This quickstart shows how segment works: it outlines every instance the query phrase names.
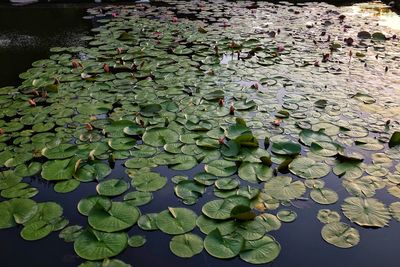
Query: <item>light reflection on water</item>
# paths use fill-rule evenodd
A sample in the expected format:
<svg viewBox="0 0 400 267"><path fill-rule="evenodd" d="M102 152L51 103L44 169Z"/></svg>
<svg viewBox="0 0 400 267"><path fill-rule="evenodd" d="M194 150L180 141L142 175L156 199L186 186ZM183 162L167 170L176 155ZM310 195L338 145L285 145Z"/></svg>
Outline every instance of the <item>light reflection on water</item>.
<svg viewBox="0 0 400 267"><path fill-rule="evenodd" d="M390 7L380 2L373 2L369 3L356 4L350 7L351 9L348 15L359 15L363 17L369 17L375 21L380 25L385 26L391 29L400 31L400 16L391 10Z"/></svg>

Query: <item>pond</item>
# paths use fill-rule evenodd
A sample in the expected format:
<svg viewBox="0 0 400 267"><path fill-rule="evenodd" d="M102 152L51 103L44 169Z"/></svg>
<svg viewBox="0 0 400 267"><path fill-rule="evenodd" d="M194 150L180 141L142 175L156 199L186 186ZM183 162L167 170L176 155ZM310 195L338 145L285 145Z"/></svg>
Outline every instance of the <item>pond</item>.
<svg viewBox="0 0 400 267"><path fill-rule="evenodd" d="M3 67L0 87L0 253L4 266L126 266L123 262L136 266L253 266L258 263L267 266L397 266L397 245L400 241L400 75L399 16L380 2L338 6L325 3L209 2L153 1L149 3L106 5L80 4L40 4L22 7L0 6L0 62Z"/></svg>

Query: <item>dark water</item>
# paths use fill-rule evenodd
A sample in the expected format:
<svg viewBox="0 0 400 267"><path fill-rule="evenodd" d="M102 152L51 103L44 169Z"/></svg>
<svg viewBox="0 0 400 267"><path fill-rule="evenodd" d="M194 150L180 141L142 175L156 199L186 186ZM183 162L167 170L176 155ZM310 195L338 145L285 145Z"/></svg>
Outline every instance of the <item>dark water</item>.
<svg viewBox="0 0 400 267"><path fill-rule="evenodd" d="M58 4L57 6L41 5L43 4L20 7L13 7L7 4L0 4L0 86L13 85L18 85L18 74L23 72L30 68L31 63L39 59L48 58L50 55L49 48L56 46L66 46L83 45L79 38L88 32L91 27L90 23L81 19L85 14L86 10L85 6L75 5L66 5Z"/></svg>
<svg viewBox="0 0 400 267"><path fill-rule="evenodd" d="M298 214L297 220L289 224L282 223L281 229L271 233L281 244L282 250L278 259L268 266L279 267L355 267L359 266L368 267L399 267L397 253L400 242L400 224L392 220L389 227L381 229L366 229L352 225L360 231L361 241L356 247L347 250L334 247L324 242L320 236L320 231L323 225L315 218L319 209L326 208L340 211L340 202L327 206L318 205L310 201L305 202L299 201L295 203L298 208L292 207ZM18 74L28 69L33 61L49 57L49 47L59 46L83 45L78 38L89 33L91 23L82 19L86 6L79 5L50 7L45 5L18 8L0 5L0 86L19 84ZM54 233L40 241L28 242L19 237L20 227L0 231L0 267L13 267L30 266L34 267L77 266L81 261L74 252L72 243L65 243ZM130 230L129 234L144 234L148 242L141 248L128 248L119 258L136 267L158 266L169 267L215 267L252 266L238 259L226 261L215 259L204 252L188 260L176 257L169 250L169 236L159 232L144 232L136 226ZM64 215L73 224L86 225L87 219L77 212L76 205L81 198L95 193L95 183L82 184L76 191L63 195L54 192L51 184L45 183L38 179L26 180L40 190L40 194L33 198L37 201L55 201L64 207ZM142 213L159 212L169 206L184 206L173 194L173 185L170 180L166 187L155 193L153 201L148 205L140 207ZM332 175L325 178L326 185L339 193L341 200L347 193L341 185L341 180ZM213 193L209 187L205 195L193 208L198 215L202 206ZM124 177L129 181L119 161L110 177L115 178ZM157 168L161 173L169 178L182 173L164 168ZM396 201L381 189L376 196L388 203ZM202 165L182 174L190 176L202 170ZM342 221L349 222L343 216Z"/></svg>

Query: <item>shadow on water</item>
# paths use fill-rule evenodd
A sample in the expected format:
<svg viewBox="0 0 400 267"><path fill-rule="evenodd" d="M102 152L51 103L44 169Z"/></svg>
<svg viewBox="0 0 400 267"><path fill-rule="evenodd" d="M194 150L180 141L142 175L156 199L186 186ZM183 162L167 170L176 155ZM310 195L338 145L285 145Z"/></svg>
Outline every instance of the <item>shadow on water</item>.
<svg viewBox="0 0 400 267"><path fill-rule="evenodd" d="M19 84L18 74L29 68L34 61L50 57L49 49L54 46L71 46L84 45L80 38L88 33L91 26L89 22L83 20L87 6L77 5L63 5L55 7L41 4L18 8L0 4L0 63L1 69L0 86ZM267 266L280 267L353 267L357 266L370 267L384 266L389 267L398 267L397 247L400 241L400 231L400 224L392 221L390 226L378 230L355 227L361 232L361 241L359 245L349 250L339 249L324 242L320 236L322 225L316 218L318 210L325 207L314 203L299 202L294 209L299 215L296 221L288 225L284 223L279 231L271 233L281 243L282 249L279 259ZM20 227L0 231L0 248L1 266L8 267L31 266L29 267L77 266L81 261L73 251L73 245L58 238L56 233L36 242L28 242L19 237ZM168 235L158 232L144 232L136 226L130 230L129 234L144 234L147 239L146 245L140 248L126 250L119 258L136 266L144 267L149 266L178 267L183 266L202 267L254 266L237 259L226 261L218 260L207 255L205 251L189 260L182 259L174 256L168 248L170 239ZM86 196L95 194L94 182L83 184L75 191L65 196L54 192L51 185L32 179L31 184L40 190L40 194L35 197L35 201L56 201L64 207L64 214L71 224L86 225L87 219L79 214L76 209L78 201ZM148 205L140 207L142 213L158 212L169 206L184 206L173 194L173 185L170 178L181 173L162 167L156 169L168 178L169 182L163 190L154 193L154 200ZM339 193L341 199L347 194L341 185L340 179L332 175L324 179L328 186ZM129 181L120 162L116 162L116 167L110 176L115 178L122 177ZM199 215L202 206L212 194L210 187L204 196L193 208ZM387 203L396 201L381 190L376 194ZM196 173L202 171L202 166L198 166L193 170L183 173L191 178ZM328 207L335 210L340 210L340 202ZM342 221L349 222L344 217Z"/></svg>

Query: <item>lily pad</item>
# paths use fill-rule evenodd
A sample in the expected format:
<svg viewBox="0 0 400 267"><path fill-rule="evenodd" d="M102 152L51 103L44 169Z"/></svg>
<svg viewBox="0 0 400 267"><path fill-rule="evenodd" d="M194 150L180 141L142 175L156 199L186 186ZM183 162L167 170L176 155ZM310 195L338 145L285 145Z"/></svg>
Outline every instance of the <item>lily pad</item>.
<svg viewBox="0 0 400 267"><path fill-rule="evenodd" d="M74 243L74 249L77 254L82 258L89 260L99 260L115 256L119 254L126 248L128 240L128 236L125 232L109 233L102 232L98 231L88 228L81 233Z"/></svg>
<svg viewBox="0 0 400 267"><path fill-rule="evenodd" d="M321 231L322 238L328 243L340 248L349 248L354 246L358 244L360 240L360 236L358 230L349 226L348 224L341 222L332 222L325 225L324 226Z"/></svg>
<svg viewBox="0 0 400 267"><path fill-rule="evenodd" d="M184 258L190 258L200 253L203 249L203 242L202 238L197 235L189 233L185 234L179 235L173 237L171 240L169 245L171 250L176 256Z"/></svg>
<svg viewBox="0 0 400 267"><path fill-rule="evenodd" d="M163 211L159 213L156 219L157 227L163 232L169 234L175 235L179 234L183 234L193 230L196 225L196 221L197 215L192 211L188 209L184 208L177 208L169 207L168 209Z"/></svg>
<svg viewBox="0 0 400 267"><path fill-rule="evenodd" d="M245 261L252 264L265 264L271 262L277 258L280 253L281 247L279 243L270 235L266 235L259 240L251 241L246 241L243 248L240 253L240 258Z"/></svg>
<svg viewBox="0 0 400 267"><path fill-rule="evenodd" d="M204 247L209 254L217 258L226 259L232 258L238 255L242 249L244 243L244 239L239 234L235 233L228 235L222 235L218 229L216 229L211 232L207 236L204 241Z"/></svg>
<svg viewBox="0 0 400 267"><path fill-rule="evenodd" d="M351 221L361 226L370 227L382 227L387 226L390 219L390 214L384 204L377 200L373 198L348 197L344 201L342 205L342 209L345 216Z"/></svg>

